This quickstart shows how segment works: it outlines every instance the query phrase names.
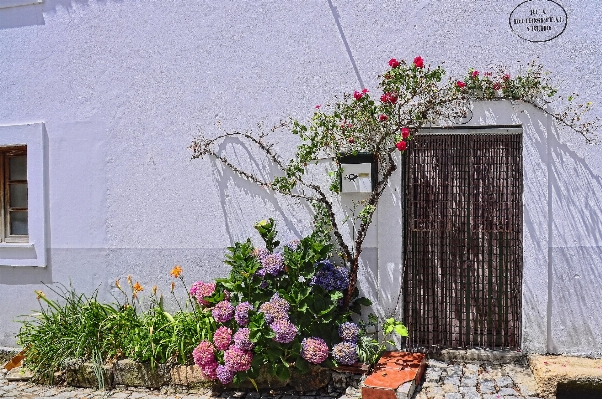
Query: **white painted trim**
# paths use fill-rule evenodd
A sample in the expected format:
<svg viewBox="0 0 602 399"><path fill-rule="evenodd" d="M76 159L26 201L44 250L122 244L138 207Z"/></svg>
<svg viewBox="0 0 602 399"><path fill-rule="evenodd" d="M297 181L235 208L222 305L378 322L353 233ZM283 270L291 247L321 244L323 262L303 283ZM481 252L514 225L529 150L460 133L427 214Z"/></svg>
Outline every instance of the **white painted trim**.
<svg viewBox="0 0 602 399"><path fill-rule="evenodd" d="M486 134L491 134L495 135L500 134L522 134L523 130L521 126L505 126L501 127L497 126L472 126L470 127L433 127L420 129L416 134L438 134L442 135L455 134L477 134L481 135Z"/></svg>
<svg viewBox="0 0 602 399"><path fill-rule="evenodd" d="M28 219L29 243L5 243L0 246L0 266L24 266L45 267L47 263L46 255L47 243L46 235L47 217L45 196L46 192L45 170L46 166L45 151L45 127L43 122L18 125L0 126L0 146L27 145L28 208L29 215Z"/></svg>
<svg viewBox="0 0 602 399"><path fill-rule="evenodd" d="M29 5L39 4L43 3L43 0L0 0L0 9L20 6Z"/></svg>

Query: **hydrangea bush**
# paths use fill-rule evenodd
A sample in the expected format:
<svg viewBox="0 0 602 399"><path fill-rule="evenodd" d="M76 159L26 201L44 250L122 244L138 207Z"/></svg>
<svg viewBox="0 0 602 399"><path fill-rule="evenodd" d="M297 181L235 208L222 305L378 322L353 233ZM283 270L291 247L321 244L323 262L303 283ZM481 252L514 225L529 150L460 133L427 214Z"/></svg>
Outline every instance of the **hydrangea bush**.
<svg viewBox="0 0 602 399"><path fill-rule="evenodd" d="M211 314L216 323L216 328L211 335L213 340L203 340L193 352L193 359L207 378L217 380L224 384L256 378L262 368L267 368L271 374L283 380L289 378L291 366L303 372L309 369L310 364L332 367L338 363L350 364L357 360L357 354L352 354L349 348L343 351L334 349L343 342L357 340L358 326L350 322L351 311L341 306L344 293L348 289L349 271L344 267L336 265L328 259L331 254L332 247L318 232L280 247L274 223L272 219L255 225L265 243L257 248L249 241L236 243L226 256L226 262L232 268L228 278L217 280L213 283L198 282L193 284L190 293L200 307ZM370 305L370 300L358 297L357 290L353 298L352 308L359 312L362 305Z"/></svg>

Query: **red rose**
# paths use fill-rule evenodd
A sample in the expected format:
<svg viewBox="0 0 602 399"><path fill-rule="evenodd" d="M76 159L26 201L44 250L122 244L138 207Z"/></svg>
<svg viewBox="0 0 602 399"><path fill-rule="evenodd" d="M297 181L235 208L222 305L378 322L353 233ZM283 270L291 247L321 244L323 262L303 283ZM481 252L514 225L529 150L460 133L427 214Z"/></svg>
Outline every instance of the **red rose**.
<svg viewBox="0 0 602 399"><path fill-rule="evenodd" d="M456 84L457 87L459 88L463 88L467 85L465 83L461 81L457 81Z"/></svg>
<svg viewBox="0 0 602 399"><path fill-rule="evenodd" d="M351 145L352 144L354 143L354 138L349 138L348 141Z"/></svg>
<svg viewBox="0 0 602 399"><path fill-rule="evenodd" d="M501 84L498 82L497 82L493 84L493 89L496 90L496 91L501 89Z"/></svg>
<svg viewBox="0 0 602 399"><path fill-rule="evenodd" d="M369 90L365 88L363 89L362 90L362 94L365 94L369 92Z"/></svg>
<svg viewBox="0 0 602 399"><path fill-rule="evenodd" d="M379 116L379 120L381 121L385 121L388 120L388 116L384 114L382 114Z"/></svg>
<svg viewBox="0 0 602 399"><path fill-rule="evenodd" d="M404 140L408 138L410 134L410 129L406 127L403 127L401 130L402 136Z"/></svg>
<svg viewBox="0 0 602 399"><path fill-rule="evenodd" d="M396 68L401 64L394 58L393 58L389 60L389 66L392 68Z"/></svg>
<svg viewBox="0 0 602 399"><path fill-rule="evenodd" d="M315 109L320 109L321 105L317 105L316 104Z"/></svg>
<svg viewBox="0 0 602 399"><path fill-rule="evenodd" d="M359 92L360 91L356 91L355 90L354 95L355 100L359 100L363 97L363 93Z"/></svg>
<svg viewBox="0 0 602 399"><path fill-rule="evenodd" d="M510 75L508 74L504 74L502 78L505 82L506 81L510 80Z"/></svg>
<svg viewBox="0 0 602 399"><path fill-rule="evenodd" d="M423 59L419 56L417 56L414 60L413 62L417 69L418 68L423 68L424 66Z"/></svg>
<svg viewBox="0 0 602 399"><path fill-rule="evenodd" d="M475 78L479 76L479 72L475 70L475 72L474 70L471 75L474 79Z"/></svg>
<svg viewBox="0 0 602 399"><path fill-rule="evenodd" d="M401 141L397 143L396 146L399 151L405 151L407 147L407 142L403 141Z"/></svg>

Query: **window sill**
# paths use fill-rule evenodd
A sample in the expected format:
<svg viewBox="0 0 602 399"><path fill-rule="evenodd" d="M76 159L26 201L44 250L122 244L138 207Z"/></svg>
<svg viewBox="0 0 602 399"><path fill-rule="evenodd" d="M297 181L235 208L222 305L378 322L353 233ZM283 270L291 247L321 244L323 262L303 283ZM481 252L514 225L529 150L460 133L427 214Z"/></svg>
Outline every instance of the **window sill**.
<svg viewBox="0 0 602 399"><path fill-rule="evenodd" d="M0 248L16 248L14 249L21 248L34 248L34 244L32 243L0 243Z"/></svg>
<svg viewBox="0 0 602 399"><path fill-rule="evenodd" d="M43 0L0 0L0 9L20 6L38 4L42 3Z"/></svg>

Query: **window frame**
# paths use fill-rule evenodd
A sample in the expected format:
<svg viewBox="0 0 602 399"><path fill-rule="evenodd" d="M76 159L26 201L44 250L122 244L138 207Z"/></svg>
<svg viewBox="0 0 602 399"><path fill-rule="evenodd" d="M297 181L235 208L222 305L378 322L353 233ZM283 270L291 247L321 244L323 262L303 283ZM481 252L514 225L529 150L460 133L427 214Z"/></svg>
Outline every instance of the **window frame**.
<svg viewBox="0 0 602 399"><path fill-rule="evenodd" d="M2 146L0 149L0 180L0 191L3 195L0 196L0 241L6 243L29 243L29 225L28 228L28 234L24 235L15 234L11 234L10 219L11 212L28 212L29 204L28 200L25 208L20 207L11 207L10 199L11 189L11 184L28 184L28 180L10 180L10 161L11 157L19 156L23 156L27 157L27 146L14 146L6 147Z"/></svg>
<svg viewBox="0 0 602 399"><path fill-rule="evenodd" d="M0 125L0 151L8 149L22 147L26 148L27 164L27 189L28 233L27 240L22 240L23 237L12 236L19 239L0 240L0 267L9 266L47 267L47 252L49 240L48 233L47 217L49 208L47 186L47 136L44 122L14 125ZM0 172L4 185L6 177L5 175L7 167L1 159ZM6 189L0 199L2 208L0 213L5 213ZM6 227L6 218L0 221L0 233L4 234Z"/></svg>

